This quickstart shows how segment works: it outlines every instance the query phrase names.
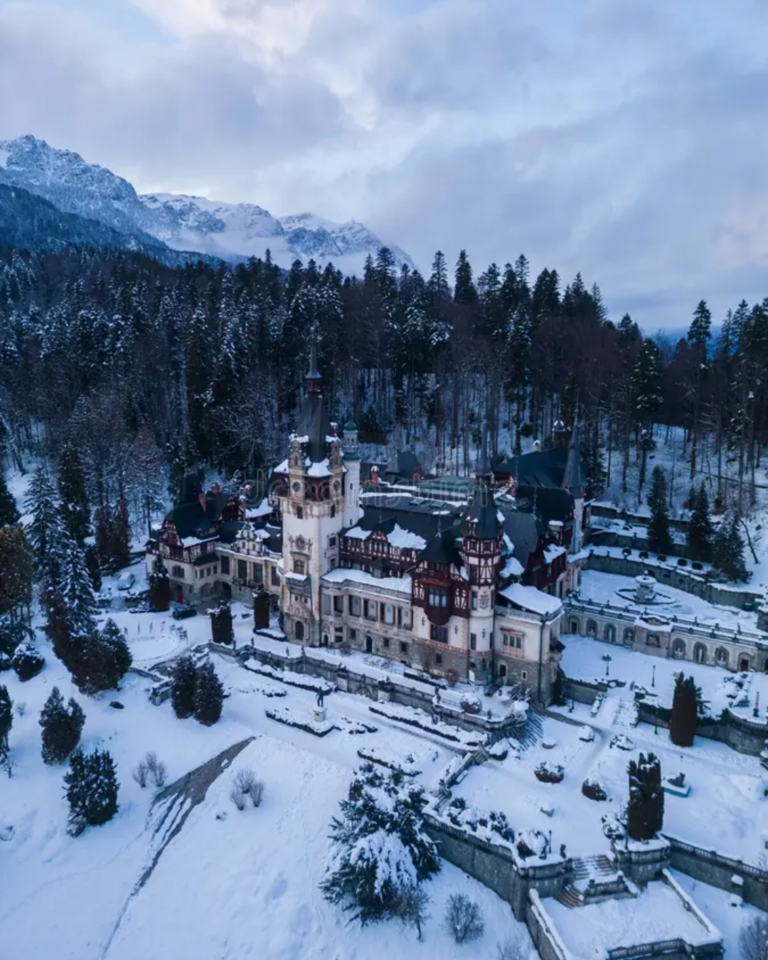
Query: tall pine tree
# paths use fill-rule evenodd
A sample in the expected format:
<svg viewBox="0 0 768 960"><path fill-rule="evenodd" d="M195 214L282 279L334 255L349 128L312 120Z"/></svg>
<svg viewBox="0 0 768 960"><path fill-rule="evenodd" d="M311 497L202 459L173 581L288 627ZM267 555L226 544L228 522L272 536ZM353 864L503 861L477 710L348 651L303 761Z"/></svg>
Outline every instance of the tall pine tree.
<svg viewBox="0 0 768 960"><path fill-rule="evenodd" d="M90 532L90 508L86 488L85 476L77 448L72 444L67 444L62 450L59 461L58 486L61 504L62 519L69 536L82 548Z"/></svg>
<svg viewBox="0 0 768 960"><path fill-rule="evenodd" d="M42 729L42 756L45 764L55 764L62 763L77 748L85 721L85 715L78 703L72 697L66 706L58 687L54 687L41 712L39 723Z"/></svg>
<svg viewBox="0 0 768 960"><path fill-rule="evenodd" d="M15 501L7 485L4 473L0 468L0 526L15 524L19 521L20 517Z"/></svg>
<svg viewBox="0 0 768 960"><path fill-rule="evenodd" d="M658 465L653 468L651 479L651 487L647 501L651 511L651 516L648 527L648 537L650 549L657 553L666 554L671 546L671 540L667 507L666 481L664 470Z"/></svg>
<svg viewBox="0 0 768 960"><path fill-rule="evenodd" d="M664 803L664 796L661 780L661 767L658 759L652 752L646 756L640 753L638 760L631 760L628 767L629 783L629 796L627 808L627 829L632 840L641 841L652 839L663 827Z"/></svg>
<svg viewBox="0 0 768 960"><path fill-rule="evenodd" d="M70 812L69 817L70 831L75 835L82 833L86 826L104 824L114 817L118 810L118 784L115 765L111 755L106 751L99 751L86 755L79 749L71 757L70 768L64 778L65 792Z"/></svg>
<svg viewBox="0 0 768 960"><path fill-rule="evenodd" d="M194 711L196 719L203 725L210 726L214 724L220 719L223 706L224 692L223 687L211 663L207 662L202 665L197 672L194 700Z"/></svg>
<svg viewBox="0 0 768 960"><path fill-rule="evenodd" d="M669 728L671 741L677 746L688 747L693 745L698 720L699 708L701 696L692 676L685 678L682 673L676 674L672 708Z"/></svg>
<svg viewBox="0 0 768 960"><path fill-rule="evenodd" d="M693 496L692 511L687 533L687 553L692 560L705 561L711 560L712 554L713 527L710 518L709 501L703 482Z"/></svg>

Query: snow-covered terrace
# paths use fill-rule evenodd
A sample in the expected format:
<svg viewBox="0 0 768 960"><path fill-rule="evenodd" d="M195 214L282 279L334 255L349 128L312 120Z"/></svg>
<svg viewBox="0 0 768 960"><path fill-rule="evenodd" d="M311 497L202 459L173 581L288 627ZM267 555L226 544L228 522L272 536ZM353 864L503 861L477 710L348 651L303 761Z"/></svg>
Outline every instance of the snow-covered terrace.
<svg viewBox="0 0 768 960"><path fill-rule="evenodd" d="M555 929L568 957L589 960L599 957L623 956L636 954L630 948L647 946L679 940L690 947L717 947L722 939L719 931L697 908L665 870L664 881L649 883L637 896L606 900L573 909L551 898L539 900L539 904Z"/></svg>

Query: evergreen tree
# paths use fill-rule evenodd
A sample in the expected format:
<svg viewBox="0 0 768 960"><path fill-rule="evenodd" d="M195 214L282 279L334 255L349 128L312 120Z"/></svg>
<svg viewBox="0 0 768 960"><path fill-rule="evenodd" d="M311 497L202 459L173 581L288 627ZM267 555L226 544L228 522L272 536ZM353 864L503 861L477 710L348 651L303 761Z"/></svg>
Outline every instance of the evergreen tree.
<svg viewBox="0 0 768 960"><path fill-rule="evenodd" d="M254 628L257 630L264 629L268 629L270 624L270 599L268 594L262 584L254 595Z"/></svg>
<svg viewBox="0 0 768 960"><path fill-rule="evenodd" d="M0 469L0 526L16 524L19 520L20 516L14 499L8 488L6 480L2 469Z"/></svg>
<svg viewBox="0 0 768 960"><path fill-rule="evenodd" d="M18 677L21 682L25 682L33 678L41 672L45 663L44 657L38 651L32 640L25 640L17 646L12 658L12 666Z"/></svg>
<svg viewBox="0 0 768 960"><path fill-rule="evenodd" d="M472 269L465 250L461 250L459 256L456 268L455 275L454 302L468 306L474 305L478 299L478 295L473 280Z"/></svg>
<svg viewBox="0 0 768 960"><path fill-rule="evenodd" d="M90 532L90 507L86 490L85 476L79 454L75 446L68 443L62 450L59 461L58 484L63 522L69 536L82 548Z"/></svg>
<svg viewBox="0 0 768 960"><path fill-rule="evenodd" d="M75 699L71 698L67 707L58 687L54 687L41 712L39 722L42 729L42 757L46 764L62 763L75 749L79 743L86 716Z"/></svg>
<svg viewBox="0 0 768 960"><path fill-rule="evenodd" d="M91 580L83 552L74 540L68 539L65 545L65 551L62 559L60 591L62 600L66 609L66 614L71 634L74 640L92 635L95 629L95 620L98 610Z"/></svg>
<svg viewBox="0 0 768 960"><path fill-rule="evenodd" d="M663 827L664 795L661 783L661 769L659 760L652 752L646 756L641 753L637 761L631 760L628 767L629 781L629 799L627 809L627 828L629 835L633 840L640 841L652 839Z"/></svg>
<svg viewBox="0 0 768 960"><path fill-rule="evenodd" d="M194 701L194 713L197 720L203 725L210 726L216 723L220 718L222 712L224 695L223 687L211 663L207 662L201 666L197 673Z"/></svg>
<svg viewBox="0 0 768 960"><path fill-rule="evenodd" d="M107 673L105 679L107 684L103 689L116 689L132 665L132 655L124 633L110 617L106 622L99 634L99 641L105 649L106 655Z"/></svg>
<svg viewBox="0 0 768 960"><path fill-rule="evenodd" d="M41 465L32 476L25 502L25 511L32 516L27 531L27 536L34 554L36 574L43 592L47 593L56 589L60 578L60 564L65 536L60 514L57 490L50 475L45 467Z"/></svg>
<svg viewBox="0 0 768 960"><path fill-rule="evenodd" d="M5 686L0 686L0 762L3 762L7 757L9 749L9 737L13 722L13 702L7 689Z"/></svg>
<svg viewBox="0 0 768 960"><path fill-rule="evenodd" d="M117 689L122 679L132 664L132 656L123 632L110 618L100 632L95 631L79 642L70 667L74 682L82 692L88 695L94 695L104 690Z"/></svg>
<svg viewBox="0 0 768 960"><path fill-rule="evenodd" d="M128 513L128 507L125 498L121 498L116 519L112 527L110 539L110 556L116 569L122 569L130 564L130 553L131 531Z"/></svg>
<svg viewBox="0 0 768 960"><path fill-rule="evenodd" d="M102 578L101 569L98 552L95 546L91 544L85 548L85 561L92 587L95 593L100 593L102 586Z"/></svg>
<svg viewBox="0 0 768 960"><path fill-rule="evenodd" d="M65 793L69 806L70 831L77 836L89 825L101 825L112 819L118 810L118 784L114 762L108 751L99 751L86 755L79 749L71 756L69 772L64 776Z"/></svg>
<svg viewBox="0 0 768 960"><path fill-rule="evenodd" d="M709 502L704 484L702 483L693 498L692 511L687 533L687 553L691 559L701 561L710 561L712 554L713 528L710 518Z"/></svg>
<svg viewBox="0 0 768 960"><path fill-rule="evenodd" d="M350 783L347 799L340 802L341 817L333 819L331 825L332 858L320 887L327 900L355 911L354 916L364 924L398 915L403 894L415 884L421 883L439 870L439 857L434 844L424 831L423 814L426 802L422 789L398 769L386 776L374 769L372 764L364 764Z"/></svg>
<svg viewBox="0 0 768 960"><path fill-rule="evenodd" d="M29 619L29 610L32 601L33 579L33 555L23 527L19 525L0 527L0 617L7 616L12 620Z"/></svg>
<svg viewBox="0 0 768 960"><path fill-rule="evenodd" d="M167 568L162 557L159 553L154 564L153 571L149 578L149 597L152 610L156 612L164 612L169 609L171 598L171 584Z"/></svg>
<svg viewBox="0 0 768 960"><path fill-rule="evenodd" d="M210 615L211 619L212 641L219 644L230 645L234 641L233 620L230 604L226 601L222 601L216 608L211 610Z"/></svg>
<svg viewBox="0 0 768 960"><path fill-rule="evenodd" d="M746 581L748 576L744 557L744 543L739 529L740 521L735 512L726 516L722 521L713 539L712 556L712 562L714 567L726 575L729 579L737 581Z"/></svg>
<svg viewBox="0 0 768 960"><path fill-rule="evenodd" d="M677 746L688 747L693 744L697 725L701 696L692 676L685 678L682 673L676 674L672 708L669 728L671 741Z"/></svg>
<svg viewBox="0 0 768 960"><path fill-rule="evenodd" d="M176 716L183 719L193 715L195 711L195 695L197 683L197 671L191 656L183 656L177 661L172 670L171 697L172 705Z"/></svg>
<svg viewBox="0 0 768 960"><path fill-rule="evenodd" d="M663 469L657 465L653 470L651 478L651 488L648 498L648 503L651 510L651 516L648 528L648 537L650 549L657 553L666 554L671 546L671 540L667 508L666 480Z"/></svg>

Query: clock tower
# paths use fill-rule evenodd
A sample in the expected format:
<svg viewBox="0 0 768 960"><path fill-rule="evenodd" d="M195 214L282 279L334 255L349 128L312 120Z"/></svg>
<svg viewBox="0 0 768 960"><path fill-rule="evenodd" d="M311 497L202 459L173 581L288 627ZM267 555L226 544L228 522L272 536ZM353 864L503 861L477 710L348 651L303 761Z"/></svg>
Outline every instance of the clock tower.
<svg viewBox="0 0 768 960"><path fill-rule="evenodd" d="M322 379L317 367L317 350L314 338L311 345L310 368L305 378L305 395L296 431L290 436L288 460L275 474L282 477L279 495L283 526L283 545L282 607L286 635L292 640L314 646L322 643L320 581L322 576L338 565L339 536L344 520L344 481L345 469L342 458L340 440L328 419L322 391Z"/></svg>

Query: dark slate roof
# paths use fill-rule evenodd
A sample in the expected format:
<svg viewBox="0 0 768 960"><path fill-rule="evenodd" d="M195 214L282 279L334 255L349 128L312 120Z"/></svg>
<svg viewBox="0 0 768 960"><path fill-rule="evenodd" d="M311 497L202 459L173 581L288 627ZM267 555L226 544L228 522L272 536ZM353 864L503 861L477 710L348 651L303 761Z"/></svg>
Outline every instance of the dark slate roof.
<svg viewBox="0 0 768 960"><path fill-rule="evenodd" d="M237 535L244 525L244 521L234 521L230 520L221 522L219 530L219 537L222 542L227 544L234 543Z"/></svg>
<svg viewBox="0 0 768 960"><path fill-rule="evenodd" d="M415 475L421 467L421 462L413 451L406 449L398 452L387 462L384 472L388 475L395 475L402 479L412 480Z"/></svg>
<svg viewBox="0 0 768 960"><path fill-rule="evenodd" d="M472 531L474 536L483 539L494 539L499 535L497 513L497 508L491 488L484 479L479 477L477 481L472 501L467 511L465 519L465 531L469 532L468 525L476 525Z"/></svg>
<svg viewBox="0 0 768 960"><path fill-rule="evenodd" d="M451 530L454 539L458 536L460 519L459 512L455 507L426 502L416 503L409 497L383 497L366 498L363 505L363 515L355 526L365 530L375 531L379 530L386 535L390 534L396 525L421 537L429 543L439 532ZM343 536L347 531L342 531Z"/></svg>
<svg viewBox="0 0 768 960"><path fill-rule="evenodd" d="M573 502L571 495L568 491L562 488L545 488L529 486L517 486L516 501L520 510L534 512L546 525L553 521L565 522L572 512Z"/></svg>
<svg viewBox="0 0 768 960"><path fill-rule="evenodd" d="M577 490L582 492L586 485L586 473L583 467L580 448L580 432L577 424L571 434L562 484L563 488L575 494Z"/></svg>
<svg viewBox="0 0 768 960"><path fill-rule="evenodd" d="M326 437L332 434L323 396L318 393L309 393L304 397L296 431L298 436L308 438L305 448L306 453L312 463L322 462L327 456L327 446Z"/></svg>
<svg viewBox="0 0 768 960"><path fill-rule="evenodd" d="M437 563L452 564L460 569L463 562L457 544L457 528L452 528L435 534L428 542L426 546L419 556L419 561L428 561Z"/></svg>
<svg viewBox="0 0 768 960"><path fill-rule="evenodd" d="M188 503L182 503L174 507L170 512L167 518L174 524L178 536L183 539L202 535L213 525L218 525L221 513L229 498L229 494L222 493L214 495L209 493L206 497L206 508L204 512L198 499Z"/></svg>
<svg viewBox="0 0 768 960"><path fill-rule="evenodd" d="M517 510L502 505L500 509L504 518L503 528L513 545L513 555L525 570L527 567L531 556L536 550L539 538L546 531L541 521L531 513Z"/></svg>

